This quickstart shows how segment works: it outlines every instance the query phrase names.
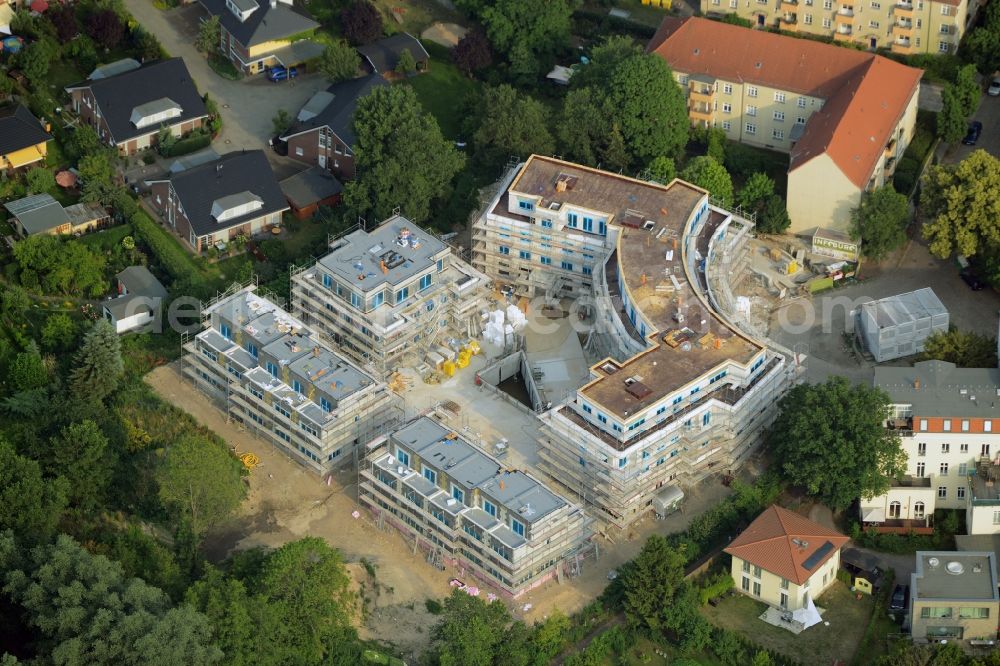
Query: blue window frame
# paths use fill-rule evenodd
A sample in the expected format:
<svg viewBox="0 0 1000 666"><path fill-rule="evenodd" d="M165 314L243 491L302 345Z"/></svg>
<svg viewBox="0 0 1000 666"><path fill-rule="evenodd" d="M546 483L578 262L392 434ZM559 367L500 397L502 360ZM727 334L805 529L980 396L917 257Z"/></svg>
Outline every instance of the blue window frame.
<svg viewBox="0 0 1000 666"><path fill-rule="evenodd" d="M691 395L698 393L700 391L700 387L694 387L690 392Z"/></svg>
<svg viewBox="0 0 1000 666"><path fill-rule="evenodd" d="M227 324L220 324L220 331L222 336L228 340L232 340L232 332L231 327Z"/></svg>
<svg viewBox="0 0 1000 666"><path fill-rule="evenodd" d="M408 298L409 294L409 287L404 287L396 292L395 297L395 303L398 304L404 301Z"/></svg>
<svg viewBox="0 0 1000 666"><path fill-rule="evenodd" d="M707 413L703 414L702 421L702 425L705 426L709 425L711 418L711 413L709 412L705 412Z"/></svg>
<svg viewBox="0 0 1000 666"><path fill-rule="evenodd" d="M332 411L332 404L326 397L320 397L320 405L324 412L328 413Z"/></svg>
<svg viewBox="0 0 1000 666"><path fill-rule="evenodd" d="M578 224L578 217L576 213L570 212L567 215L567 225L573 228L577 228Z"/></svg>
<svg viewBox="0 0 1000 666"><path fill-rule="evenodd" d="M374 295L372 301L372 306L373 308L381 306L384 302L385 292L379 292Z"/></svg>
<svg viewBox="0 0 1000 666"><path fill-rule="evenodd" d="M487 500L484 500L483 505L483 510L491 516L496 517L497 513L497 507L491 502Z"/></svg>
<svg viewBox="0 0 1000 666"><path fill-rule="evenodd" d="M584 467L586 466L586 462L582 456L577 458L580 465Z"/></svg>
<svg viewBox="0 0 1000 666"><path fill-rule="evenodd" d="M333 282L332 277L328 274L323 273L322 280L324 286L328 288L332 287Z"/></svg>
<svg viewBox="0 0 1000 666"><path fill-rule="evenodd" d="M437 272L442 272L444 269L444 261L443 259L439 259L436 263Z"/></svg>
<svg viewBox="0 0 1000 666"><path fill-rule="evenodd" d="M541 225L543 228L547 228L551 229L553 226L553 224L551 220L542 220Z"/></svg>
<svg viewBox="0 0 1000 666"><path fill-rule="evenodd" d="M533 211L535 207L534 203L529 201L521 200L518 203L520 209L526 211Z"/></svg>
<svg viewBox="0 0 1000 666"><path fill-rule="evenodd" d="M524 524L517 520L513 519L511 521L511 528L514 533L518 535L523 537L525 533L525 528Z"/></svg>
<svg viewBox="0 0 1000 666"><path fill-rule="evenodd" d="M582 406L583 411L588 414L592 413L592 407L589 405L584 403Z"/></svg>
<svg viewBox="0 0 1000 666"><path fill-rule="evenodd" d="M292 387L295 392L301 394L303 393L301 383L297 380L293 380Z"/></svg>
<svg viewBox="0 0 1000 666"><path fill-rule="evenodd" d="M452 497L460 502L464 503L464 491L456 486L453 486L452 491Z"/></svg>
<svg viewBox="0 0 1000 666"><path fill-rule="evenodd" d="M433 483L436 483L436 472L432 469L425 467L423 470L423 474L424 478Z"/></svg>
<svg viewBox="0 0 1000 666"><path fill-rule="evenodd" d="M520 259L529 260L531 259L531 253L523 250L519 251L519 257Z"/></svg>
<svg viewBox="0 0 1000 666"><path fill-rule="evenodd" d="M593 219L589 217L583 217L583 225L582 227L584 232L593 233Z"/></svg>
<svg viewBox="0 0 1000 666"><path fill-rule="evenodd" d="M618 461L618 466L619 468L623 468L626 466L627 462L627 458L620 458Z"/></svg>
<svg viewBox="0 0 1000 666"><path fill-rule="evenodd" d="M564 270L572 271L573 269L573 264L569 262L563 261L561 263L561 268Z"/></svg>
<svg viewBox="0 0 1000 666"><path fill-rule="evenodd" d="M598 225L598 233L603 236L607 234L607 228L605 219L600 219Z"/></svg>
<svg viewBox="0 0 1000 666"><path fill-rule="evenodd" d="M666 406L660 406L656 411L656 415L659 415L665 412L667 408Z"/></svg>
<svg viewBox="0 0 1000 666"><path fill-rule="evenodd" d="M351 291L351 305L356 308L360 310L363 306L363 300L361 296Z"/></svg>
<svg viewBox="0 0 1000 666"><path fill-rule="evenodd" d="M423 290L431 286L432 280L432 274L427 274L420 278L419 285L420 290Z"/></svg>
<svg viewBox="0 0 1000 666"><path fill-rule="evenodd" d="M256 345L251 342L247 342L246 348L248 352L256 359L258 358L258 349Z"/></svg>
<svg viewBox="0 0 1000 666"><path fill-rule="evenodd" d="M599 413L597 415L598 421L604 424L607 424L608 420L607 416L603 414Z"/></svg>
<svg viewBox="0 0 1000 666"><path fill-rule="evenodd" d="M409 459L409 454L405 451L401 449L397 449L397 452L396 456L400 463L408 467L410 458Z"/></svg>
<svg viewBox="0 0 1000 666"><path fill-rule="evenodd" d="M683 401L683 396L676 396L672 402L673 406L674 405L678 404Z"/></svg>
<svg viewBox="0 0 1000 666"><path fill-rule="evenodd" d="M499 253L502 255L509 255L510 251L509 247L501 245L500 247L499 245Z"/></svg>
<svg viewBox="0 0 1000 666"><path fill-rule="evenodd" d="M272 377L277 378L279 373L279 369L277 365L269 361L266 364L266 369L268 373L272 375Z"/></svg>
<svg viewBox="0 0 1000 666"><path fill-rule="evenodd" d="M592 273L592 268L588 266L583 266L582 269L582 273L585 275L591 275Z"/></svg>
<svg viewBox="0 0 1000 666"><path fill-rule="evenodd" d="M540 263L544 265L551 265L552 262L550 257L544 256L540 256Z"/></svg>

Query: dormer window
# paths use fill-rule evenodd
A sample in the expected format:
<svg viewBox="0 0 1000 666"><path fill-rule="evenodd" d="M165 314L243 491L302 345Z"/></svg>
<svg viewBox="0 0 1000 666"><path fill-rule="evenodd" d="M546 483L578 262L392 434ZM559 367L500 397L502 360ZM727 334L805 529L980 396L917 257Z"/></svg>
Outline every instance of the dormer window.
<svg viewBox="0 0 1000 666"><path fill-rule="evenodd" d="M249 191L239 193L223 197L215 200L212 205L211 215L219 223L245 215L263 208L264 203L261 198Z"/></svg>
<svg viewBox="0 0 1000 666"><path fill-rule="evenodd" d="M243 23L259 6L255 0L226 0L226 5L230 12L236 16Z"/></svg>
<svg viewBox="0 0 1000 666"><path fill-rule="evenodd" d="M165 97L134 107L129 121L137 128L141 128L158 125L164 122L181 116L183 111L180 105L172 100Z"/></svg>

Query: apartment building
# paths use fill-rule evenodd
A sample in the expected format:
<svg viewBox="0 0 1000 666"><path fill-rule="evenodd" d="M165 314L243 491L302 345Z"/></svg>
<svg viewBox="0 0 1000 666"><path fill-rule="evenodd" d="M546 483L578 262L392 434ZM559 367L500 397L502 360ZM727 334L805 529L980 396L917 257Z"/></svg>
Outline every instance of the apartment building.
<svg viewBox="0 0 1000 666"><path fill-rule="evenodd" d="M792 233L810 235L821 227L842 233L850 230L850 211L858 205L862 194L889 182L898 162L913 136L921 71L867 52L692 17L684 19L666 18L646 49L666 60L687 96L690 119L694 125L723 129L728 139L789 154L787 203Z"/></svg>
<svg viewBox="0 0 1000 666"><path fill-rule="evenodd" d="M883 48L902 54L925 53L939 54L955 53L965 32L972 25L979 2L963 0L926 0L905 1L847 0L840 2L827 0L701 0L702 12L709 15L734 13L753 22L757 28L777 28L785 32L830 37L837 42L848 43L872 50Z"/></svg>
<svg viewBox="0 0 1000 666"><path fill-rule="evenodd" d="M648 513L656 495L742 463L773 416L773 406L788 384L791 371L784 356L740 329L726 314L735 312L730 285L745 274L747 236L751 223L711 204L706 191L678 180L663 186L534 154L510 176L474 227L473 263L499 283L513 284L520 293L584 299L593 311L593 327L586 346L603 359L591 367L589 382L541 415L540 469L595 510L601 521L622 528Z"/></svg>
<svg viewBox="0 0 1000 666"><path fill-rule="evenodd" d="M807 607L835 581L840 562L840 551L848 541L848 537L775 504L768 508L724 549L732 557L731 572L735 588L742 593L781 609L793 611Z"/></svg>
<svg viewBox="0 0 1000 666"><path fill-rule="evenodd" d="M419 361L437 345L445 345L451 340L465 340L479 334L489 292L489 280L453 253L449 246L402 216L395 215L370 232L358 227L332 241L329 253L311 265L299 268L291 278L292 311L295 315L316 329L319 334L334 342L357 363L384 378L406 358Z"/></svg>
<svg viewBox="0 0 1000 666"><path fill-rule="evenodd" d="M425 415L368 444L359 493L360 500L381 520L386 520L426 551L430 562L459 568L514 597L563 574L572 574L575 559L591 536L584 511L552 491L528 473L507 468L456 433Z"/></svg>
<svg viewBox="0 0 1000 666"><path fill-rule="evenodd" d="M369 441L398 422L397 396L383 383L358 369L290 314L256 293L252 285L225 294L202 311L204 329L183 345L186 353L184 372L200 390L216 401L229 417L288 454L292 459L320 474L353 461L359 445Z"/></svg>
<svg viewBox="0 0 1000 666"><path fill-rule="evenodd" d="M102 142L117 149L120 156L128 156L158 144L159 133L166 127L174 137L181 137L203 126L208 118L206 107L181 57L141 64L130 60L120 61L112 68L97 71L86 81L67 87L66 92L70 95L73 111L78 114L82 122L94 128Z"/></svg>
<svg viewBox="0 0 1000 666"><path fill-rule="evenodd" d="M911 636L916 641L963 641L967 645L990 645L997 639L997 621L1000 605L995 552L917 551L916 556L916 568L910 579L910 616Z"/></svg>
<svg viewBox="0 0 1000 666"><path fill-rule="evenodd" d="M970 511L972 495L978 489L983 517L968 521L970 534L1000 531L1000 501L995 515L990 503L995 501L988 492L987 478L977 481L978 468L997 461L1000 450L1000 440L994 439L1000 431L1000 370L993 368L959 368L951 363L933 360L916 363L913 367L875 367L874 386L888 393L891 404L886 426L900 436L907 463L905 477L893 481L893 487L884 495L872 498L861 498L861 518L864 524L904 531L914 528L931 528L930 519L937 508Z"/></svg>

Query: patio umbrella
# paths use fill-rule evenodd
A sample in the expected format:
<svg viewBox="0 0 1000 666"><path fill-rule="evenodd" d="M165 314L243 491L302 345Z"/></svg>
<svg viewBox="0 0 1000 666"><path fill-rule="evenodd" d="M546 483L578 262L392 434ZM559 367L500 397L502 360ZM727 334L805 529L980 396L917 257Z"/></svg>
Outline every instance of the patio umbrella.
<svg viewBox="0 0 1000 666"><path fill-rule="evenodd" d="M46 0L34 0L30 5L30 9L34 12L40 13L44 13L48 9L49 5Z"/></svg>
<svg viewBox="0 0 1000 666"><path fill-rule="evenodd" d="M78 180L76 175L69 171L64 170L59 172L55 177L56 183L63 188L69 188L75 186Z"/></svg>

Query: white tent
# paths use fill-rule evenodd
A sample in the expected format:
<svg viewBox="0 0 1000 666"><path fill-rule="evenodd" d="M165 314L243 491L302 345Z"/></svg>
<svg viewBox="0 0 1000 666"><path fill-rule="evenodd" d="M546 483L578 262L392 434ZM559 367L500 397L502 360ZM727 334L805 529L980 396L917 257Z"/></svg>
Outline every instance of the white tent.
<svg viewBox="0 0 1000 666"><path fill-rule="evenodd" d="M806 600L806 605L802 608L793 611L793 620L801 624L804 630L820 622L821 617L814 604L811 596L807 595Z"/></svg>

